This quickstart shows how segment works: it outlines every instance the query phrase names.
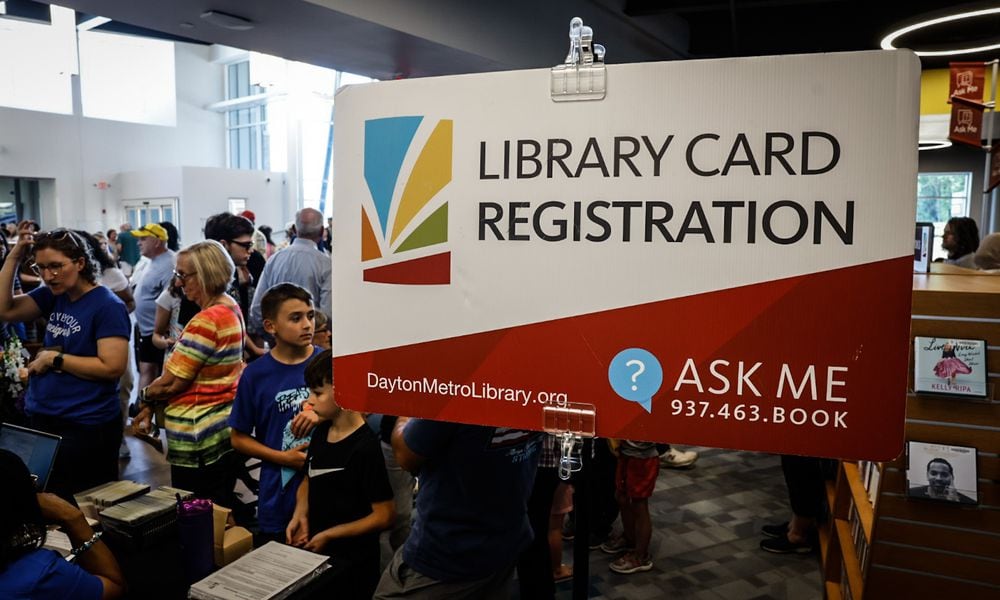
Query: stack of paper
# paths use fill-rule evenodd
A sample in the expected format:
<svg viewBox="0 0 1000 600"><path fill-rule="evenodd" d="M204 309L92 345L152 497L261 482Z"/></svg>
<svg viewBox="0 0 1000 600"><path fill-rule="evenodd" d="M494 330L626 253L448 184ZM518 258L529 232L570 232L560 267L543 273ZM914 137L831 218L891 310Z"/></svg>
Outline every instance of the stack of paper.
<svg viewBox="0 0 1000 600"><path fill-rule="evenodd" d="M275 542L270 542L262 547L240 558L193 585L189 591L189 597L199 600L276 600L286 597L302 587L323 570L328 557Z"/></svg>
<svg viewBox="0 0 1000 600"><path fill-rule="evenodd" d="M89 503L100 509L114 505L150 491L150 486L133 481L123 480L106 483L74 495L77 504Z"/></svg>
<svg viewBox="0 0 1000 600"><path fill-rule="evenodd" d="M111 520L130 525L134 525L175 510L177 501L171 497L157 497L150 493L105 509L101 513L101 520Z"/></svg>
<svg viewBox="0 0 1000 600"><path fill-rule="evenodd" d="M49 529L46 534L46 539L43 547L57 552L64 557L69 557L73 546L68 536L64 533L54 529Z"/></svg>

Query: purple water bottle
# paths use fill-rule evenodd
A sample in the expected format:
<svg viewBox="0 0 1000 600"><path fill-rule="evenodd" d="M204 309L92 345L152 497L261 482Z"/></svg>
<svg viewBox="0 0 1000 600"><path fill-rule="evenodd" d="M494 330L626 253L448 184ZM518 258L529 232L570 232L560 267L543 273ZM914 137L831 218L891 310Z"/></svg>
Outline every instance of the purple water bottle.
<svg viewBox="0 0 1000 600"><path fill-rule="evenodd" d="M213 532L213 505L211 500L203 499L179 500L177 509L178 513L177 522L182 568L186 583L190 585L202 579L211 573L214 567Z"/></svg>

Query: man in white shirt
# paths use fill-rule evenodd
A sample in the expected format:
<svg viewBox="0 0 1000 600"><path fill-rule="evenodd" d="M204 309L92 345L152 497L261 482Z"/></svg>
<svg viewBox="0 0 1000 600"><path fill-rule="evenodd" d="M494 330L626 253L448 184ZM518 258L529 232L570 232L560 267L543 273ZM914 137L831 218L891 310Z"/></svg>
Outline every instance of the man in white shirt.
<svg viewBox="0 0 1000 600"><path fill-rule="evenodd" d="M250 331L258 335L263 332L263 320L261 310L261 300L270 288L277 284L285 282L293 283L309 291L316 300L315 308L330 315L332 304L332 265L330 257L319 250L317 243L321 239L323 227L323 214L313 208L305 208L296 213L295 223L297 237L291 245L272 256L268 261L258 282L251 307L250 322Z"/></svg>

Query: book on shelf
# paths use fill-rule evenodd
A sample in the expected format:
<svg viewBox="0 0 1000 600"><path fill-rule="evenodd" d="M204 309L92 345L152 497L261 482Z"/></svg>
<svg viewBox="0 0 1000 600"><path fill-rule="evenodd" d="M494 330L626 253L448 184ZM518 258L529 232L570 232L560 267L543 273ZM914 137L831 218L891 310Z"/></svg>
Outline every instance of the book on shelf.
<svg viewBox="0 0 1000 600"><path fill-rule="evenodd" d="M987 357L985 340L964 339L935 337L914 337L914 391L920 393L940 394L958 396L987 397Z"/></svg>
<svg viewBox="0 0 1000 600"><path fill-rule="evenodd" d="M867 488L868 492L868 497L873 509L874 509L877 503L881 470L878 465L874 465L871 473L869 485Z"/></svg>
<svg viewBox="0 0 1000 600"><path fill-rule="evenodd" d="M906 472L908 497L954 503L975 505L979 502L977 464L977 449L973 447L955 446L910 440L907 443L908 467Z"/></svg>

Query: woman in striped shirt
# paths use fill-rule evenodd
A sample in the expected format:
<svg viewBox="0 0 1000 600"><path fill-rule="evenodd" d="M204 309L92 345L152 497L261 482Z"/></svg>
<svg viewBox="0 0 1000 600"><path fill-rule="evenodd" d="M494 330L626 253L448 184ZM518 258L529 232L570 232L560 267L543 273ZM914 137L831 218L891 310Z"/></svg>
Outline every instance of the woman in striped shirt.
<svg viewBox="0 0 1000 600"><path fill-rule="evenodd" d="M172 485L192 492L224 506L234 507L235 457L229 442L230 432L227 422L243 366L244 325L242 315L236 301L226 293L234 273L234 263L222 245L212 239L193 244L178 253L174 275L188 299L198 304L201 309L186 325L163 369L163 374L139 393L144 407L136 418L139 430L148 430L153 405L165 402L165 417Z"/></svg>

